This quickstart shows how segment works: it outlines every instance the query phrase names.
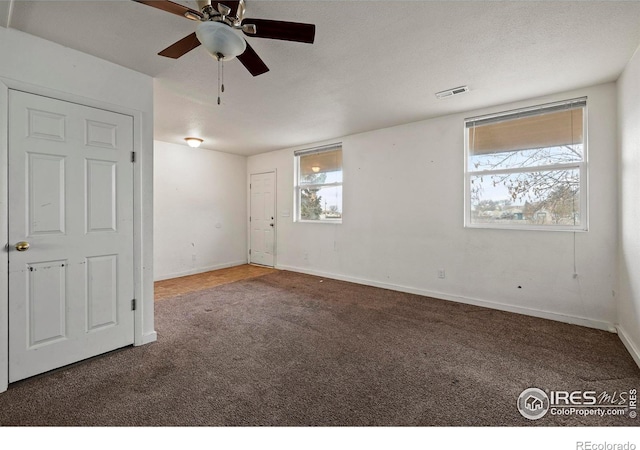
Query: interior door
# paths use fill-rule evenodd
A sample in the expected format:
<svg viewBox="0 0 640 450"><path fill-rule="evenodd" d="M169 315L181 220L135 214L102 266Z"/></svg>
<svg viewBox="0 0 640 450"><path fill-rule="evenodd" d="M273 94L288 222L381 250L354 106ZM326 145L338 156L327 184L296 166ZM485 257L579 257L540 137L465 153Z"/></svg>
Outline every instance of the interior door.
<svg viewBox="0 0 640 450"><path fill-rule="evenodd" d="M133 168L131 156L133 148L133 118L125 115L17 91L9 92L9 382L15 381L131 344L134 338L133 283Z"/></svg>
<svg viewBox="0 0 640 450"><path fill-rule="evenodd" d="M250 177L250 197L251 201L250 210L250 262L256 264L274 267L275 239L275 229L276 225L275 214L275 172L266 172L268 173L252 174Z"/></svg>

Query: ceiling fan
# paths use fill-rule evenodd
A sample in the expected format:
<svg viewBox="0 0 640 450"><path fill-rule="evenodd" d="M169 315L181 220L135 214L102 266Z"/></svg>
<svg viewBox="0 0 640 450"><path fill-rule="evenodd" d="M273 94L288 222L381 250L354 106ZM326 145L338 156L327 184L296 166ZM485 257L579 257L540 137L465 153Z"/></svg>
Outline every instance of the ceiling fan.
<svg viewBox="0 0 640 450"><path fill-rule="evenodd" d="M133 0L140 3L199 22L196 31L161 51L159 55L176 59L194 49L202 44L214 58L220 61L226 61L236 57L253 76L258 76L270 70L253 49L239 33L241 31L248 36L308 43L313 43L315 36L315 24L310 24L261 19L245 18L245 0L221 0L221 2L212 4L211 0L197 0L200 12L183 5L167 0Z"/></svg>

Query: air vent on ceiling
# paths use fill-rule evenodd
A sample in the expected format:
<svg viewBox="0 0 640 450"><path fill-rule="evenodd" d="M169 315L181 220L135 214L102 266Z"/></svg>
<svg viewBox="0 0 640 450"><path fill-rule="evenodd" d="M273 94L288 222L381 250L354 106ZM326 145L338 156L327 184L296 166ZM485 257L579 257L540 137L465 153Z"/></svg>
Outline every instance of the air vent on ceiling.
<svg viewBox="0 0 640 450"><path fill-rule="evenodd" d="M454 88L438 92L434 95L439 99L450 97L456 95L462 94L468 92L469 90L468 86L462 86Z"/></svg>

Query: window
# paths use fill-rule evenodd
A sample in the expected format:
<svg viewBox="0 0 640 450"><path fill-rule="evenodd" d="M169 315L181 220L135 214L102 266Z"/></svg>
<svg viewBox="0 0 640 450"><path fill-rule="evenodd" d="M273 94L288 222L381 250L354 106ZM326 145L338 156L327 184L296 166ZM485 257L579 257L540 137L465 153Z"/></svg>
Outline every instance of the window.
<svg viewBox="0 0 640 450"><path fill-rule="evenodd" d="M296 166L296 217L298 221L305 221L342 223L342 184L343 180L342 165L342 148L341 143L327 146L295 152Z"/></svg>
<svg viewBox="0 0 640 450"><path fill-rule="evenodd" d="M465 178L466 188L465 211L465 226L472 227L552 230L587 230L586 167L586 97L493 115L465 119Z"/></svg>

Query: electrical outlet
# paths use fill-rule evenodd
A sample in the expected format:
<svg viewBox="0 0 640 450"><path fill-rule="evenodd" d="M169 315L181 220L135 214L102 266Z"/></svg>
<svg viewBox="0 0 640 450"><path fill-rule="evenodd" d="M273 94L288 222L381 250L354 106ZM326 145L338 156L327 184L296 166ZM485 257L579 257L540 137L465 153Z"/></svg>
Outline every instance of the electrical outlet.
<svg viewBox="0 0 640 450"><path fill-rule="evenodd" d="M443 279L445 278L445 270L443 269L439 269L438 272L438 278Z"/></svg>
<svg viewBox="0 0 640 450"><path fill-rule="evenodd" d="M305 251L303 254L303 259L306 261L308 261L308 252Z"/></svg>

